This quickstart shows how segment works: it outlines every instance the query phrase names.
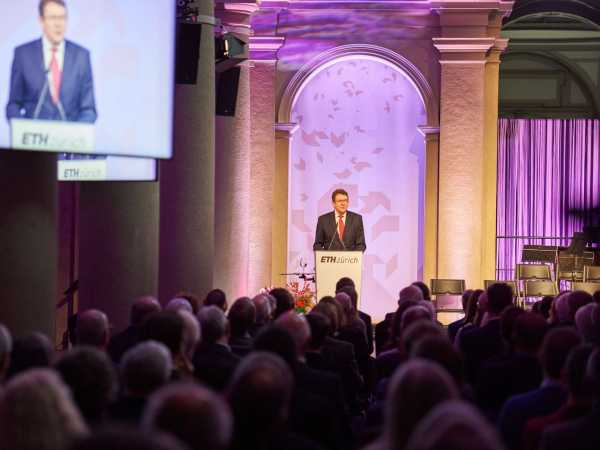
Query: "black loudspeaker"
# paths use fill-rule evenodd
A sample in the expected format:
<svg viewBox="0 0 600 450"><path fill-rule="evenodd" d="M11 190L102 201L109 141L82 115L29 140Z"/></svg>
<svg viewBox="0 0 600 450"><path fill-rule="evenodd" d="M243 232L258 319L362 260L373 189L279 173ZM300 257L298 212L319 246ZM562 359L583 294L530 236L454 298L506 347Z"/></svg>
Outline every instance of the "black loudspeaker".
<svg viewBox="0 0 600 450"><path fill-rule="evenodd" d="M175 81L179 84L196 84L198 69L198 65L200 53L200 45L202 25L195 23L186 23L178 22L176 29L176 60Z"/></svg>
<svg viewBox="0 0 600 450"><path fill-rule="evenodd" d="M217 73L216 86L216 114L223 116L234 116L235 114L240 73L240 67L234 67L218 74Z"/></svg>

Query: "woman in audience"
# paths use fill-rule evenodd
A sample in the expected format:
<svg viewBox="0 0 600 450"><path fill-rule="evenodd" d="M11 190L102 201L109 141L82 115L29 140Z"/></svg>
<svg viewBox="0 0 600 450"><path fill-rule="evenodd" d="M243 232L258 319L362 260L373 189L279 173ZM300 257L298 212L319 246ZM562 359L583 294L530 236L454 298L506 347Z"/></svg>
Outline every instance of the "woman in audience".
<svg viewBox="0 0 600 450"><path fill-rule="evenodd" d="M79 411L72 401L68 388L54 371L44 368L39 368L26 371L16 376L6 384L4 392L0 396L0 450L66 450L74 439L87 433L87 427Z"/></svg>

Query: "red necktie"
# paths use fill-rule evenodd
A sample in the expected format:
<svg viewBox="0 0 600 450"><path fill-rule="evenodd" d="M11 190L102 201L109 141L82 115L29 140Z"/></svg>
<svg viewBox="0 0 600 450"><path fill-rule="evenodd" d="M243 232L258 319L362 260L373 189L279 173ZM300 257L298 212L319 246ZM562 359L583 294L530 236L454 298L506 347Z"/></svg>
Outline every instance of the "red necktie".
<svg viewBox="0 0 600 450"><path fill-rule="evenodd" d="M339 238L343 240L343 238L345 226L343 219L343 216L339 216L338 227Z"/></svg>
<svg viewBox="0 0 600 450"><path fill-rule="evenodd" d="M52 54L50 63L49 67L51 75L52 82L51 93L52 98L55 104L58 104L60 90L61 78L62 74L56 57L57 47L51 47Z"/></svg>

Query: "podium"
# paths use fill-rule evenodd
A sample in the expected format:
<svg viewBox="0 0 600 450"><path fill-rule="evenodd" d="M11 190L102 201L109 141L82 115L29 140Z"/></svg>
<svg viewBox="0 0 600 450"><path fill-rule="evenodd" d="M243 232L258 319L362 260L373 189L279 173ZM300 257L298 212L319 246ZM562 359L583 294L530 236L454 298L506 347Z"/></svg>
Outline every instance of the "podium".
<svg viewBox="0 0 600 450"><path fill-rule="evenodd" d="M49 120L17 119L11 119L10 123L11 133L11 148L22 150L55 152L76 153L91 153L95 152L95 125L87 123Z"/></svg>
<svg viewBox="0 0 600 450"><path fill-rule="evenodd" d="M317 301L324 296L335 296L335 287L338 280L343 277L349 277L354 281L356 290L358 295L358 301L360 306L360 298L362 274L362 265L363 251L337 251L315 250L315 257L317 300Z"/></svg>

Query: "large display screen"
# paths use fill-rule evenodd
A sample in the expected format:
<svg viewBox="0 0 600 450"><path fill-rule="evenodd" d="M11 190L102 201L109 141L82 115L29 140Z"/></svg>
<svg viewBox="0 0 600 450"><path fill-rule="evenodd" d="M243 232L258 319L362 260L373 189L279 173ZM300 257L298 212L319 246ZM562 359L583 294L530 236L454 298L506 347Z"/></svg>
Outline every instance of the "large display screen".
<svg viewBox="0 0 600 450"><path fill-rule="evenodd" d="M93 161L107 154L139 157L170 158L172 151L172 131L174 80L175 2L171 0L155 0L144 2L137 0L0 0L4 8L0 20L0 102L2 114L0 121L0 148L77 153Z"/></svg>

